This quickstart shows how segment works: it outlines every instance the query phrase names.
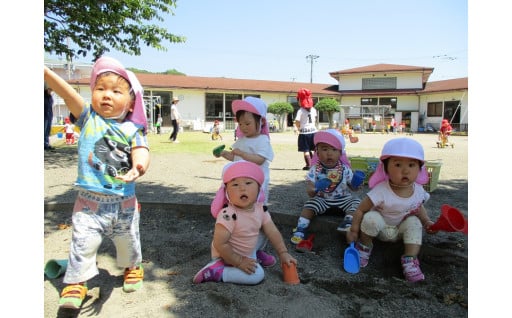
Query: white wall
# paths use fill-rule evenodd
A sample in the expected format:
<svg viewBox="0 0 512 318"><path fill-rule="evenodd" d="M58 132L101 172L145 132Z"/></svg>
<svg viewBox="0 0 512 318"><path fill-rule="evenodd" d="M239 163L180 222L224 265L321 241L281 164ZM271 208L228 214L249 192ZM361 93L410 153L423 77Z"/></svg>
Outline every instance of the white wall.
<svg viewBox="0 0 512 318"><path fill-rule="evenodd" d="M387 74L387 76L392 76L397 77L397 89L421 89L422 87L422 75L424 75L420 72L410 72L412 73Z"/></svg>
<svg viewBox="0 0 512 318"><path fill-rule="evenodd" d="M415 111L415 112L419 111L419 97L415 95L406 95L402 96L398 95L397 98L397 111Z"/></svg>
<svg viewBox="0 0 512 318"><path fill-rule="evenodd" d="M441 93L436 93L425 95L420 96L420 114L425 114L426 119L425 124L430 123L436 128L438 128L442 120L442 116L432 117L426 117L427 113L428 103L434 102L457 101L457 100L461 102L460 111L460 124L468 124L468 95L467 91L453 91L455 92Z"/></svg>

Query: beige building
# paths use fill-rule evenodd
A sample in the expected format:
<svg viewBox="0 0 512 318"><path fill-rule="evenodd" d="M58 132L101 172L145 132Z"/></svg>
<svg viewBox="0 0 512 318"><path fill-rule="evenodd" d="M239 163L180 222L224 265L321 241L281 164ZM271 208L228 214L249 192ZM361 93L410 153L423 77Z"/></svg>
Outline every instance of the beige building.
<svg viewBox="0 0 512 318"><path fill-rule="evenodd" d="M337 80L338 85L207 77L139 73L137 76L143 86L148 116L154 125L159 113L163 116L163 126L170 126L170 109L172 97L180 98L179 110L184 119L184 129L201 130L218 119L225 129L234 129L234 116L231 106L233 100L251 96L261 97L268 105L277 102L290 102L294 107L294 114L288 114L288 126L290 127L298 107L296 95L300 88L311 89L315 103L320 99L327 97L339 100L341 111L334 116L337 125L348 118L352 126L359 126L364 130L369 130L374 122L379 130L385 127L393 118L398 124L403 123L408 131L421 131L431 127L438 129L443 118L448 119L456 130L468 131L468 77L432 82L427 81L435 69L426 67L386 64L378 64L368 66L331 72L330 75ZM79 91L86 101L90 101L89 75L93 64L79 64L71 66L61 62L45 61L46 65L51 67ZM69 113L60 98L56 95L54 112L56 124ZM323 128L328 126L328 115L320 113L319 123Z"/></svg>

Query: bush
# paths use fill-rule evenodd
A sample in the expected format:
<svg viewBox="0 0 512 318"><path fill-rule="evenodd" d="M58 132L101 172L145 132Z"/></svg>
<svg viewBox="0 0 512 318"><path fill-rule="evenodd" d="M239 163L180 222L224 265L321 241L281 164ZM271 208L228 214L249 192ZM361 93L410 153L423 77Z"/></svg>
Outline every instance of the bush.
<svg viewBox="0 0 512 318"><path fill-rule="evenodd" d="M289 113L293 113L293 107L290 103L286 102L278 102L268 105L268 107L267 112L270 113L274 114L277 118L278 122L278 129L279 131L283 131L284 127L285 120L286 120Z"/></svg>

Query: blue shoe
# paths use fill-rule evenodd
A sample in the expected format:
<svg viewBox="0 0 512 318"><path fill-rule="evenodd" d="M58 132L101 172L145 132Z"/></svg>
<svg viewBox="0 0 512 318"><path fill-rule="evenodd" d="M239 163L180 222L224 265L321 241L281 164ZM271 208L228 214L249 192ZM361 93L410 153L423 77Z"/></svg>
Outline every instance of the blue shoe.
<svg viewBox="0 0 512 318"><path fill-rule="evenodd" d="M293 234L290 240L292 244L299 244L305 237L305 229L299 228L294 228L293 230Z"/></svg>
<svg viewBox="0 0 512 318"><path fill-rule="evenodd" d="M337 228L337 231L341 232L345 232L349 231L352 223L353 216L351 215L346 215L344 218L344 219Z"/></svg>

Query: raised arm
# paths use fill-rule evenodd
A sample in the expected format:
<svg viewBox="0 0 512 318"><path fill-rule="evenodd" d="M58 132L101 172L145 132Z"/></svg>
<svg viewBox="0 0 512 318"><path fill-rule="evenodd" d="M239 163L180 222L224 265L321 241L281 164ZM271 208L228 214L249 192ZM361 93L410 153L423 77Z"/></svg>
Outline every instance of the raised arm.
<svg viewBox="0 0 512 318"><path fill-rule="evenodd" d="M84 100L77 91L62 78L46 66L44 66L44 79L48 86L58 95L63 99L66 105L72 114L77 118L79 117L84 107Z"/></svg>

